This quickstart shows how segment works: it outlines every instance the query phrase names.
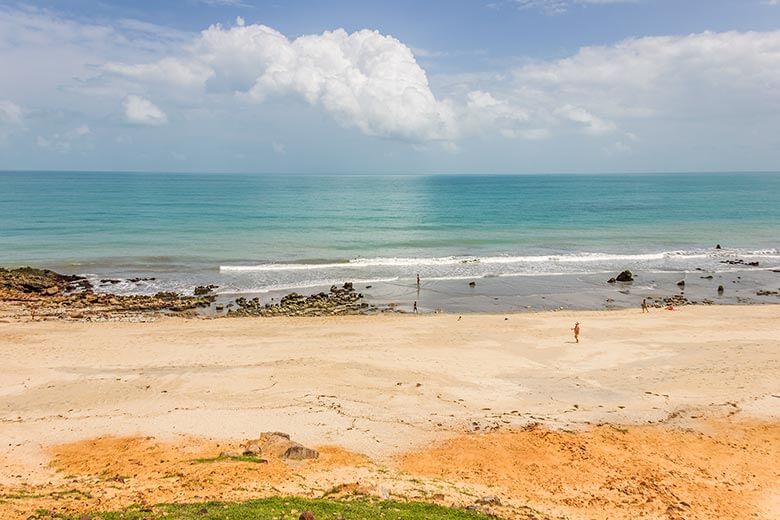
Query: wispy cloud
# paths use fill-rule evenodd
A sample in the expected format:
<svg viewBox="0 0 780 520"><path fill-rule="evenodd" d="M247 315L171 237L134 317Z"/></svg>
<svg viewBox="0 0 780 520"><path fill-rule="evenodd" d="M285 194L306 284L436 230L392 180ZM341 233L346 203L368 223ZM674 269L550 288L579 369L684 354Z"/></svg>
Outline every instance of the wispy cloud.
<svg viewBox="0 0 780 520"><path fill-rule="evenodd" d="M579 5L604 5L615 4L634 3L638 0L512 0L514 5L520 9L537 9L549 15L556 15L568 12L572 6ZM495 4L489 4L489 8L495 6ZM774 2L779 0L770 0Z"/></svg>
<svg viewBox="0 0 780 520"><path fill-rule="evenodd" d="M249 4L247 4L239 0L198 0L198 2L207 5L214 6L244 7L242 8L253 7Z"/></svg>

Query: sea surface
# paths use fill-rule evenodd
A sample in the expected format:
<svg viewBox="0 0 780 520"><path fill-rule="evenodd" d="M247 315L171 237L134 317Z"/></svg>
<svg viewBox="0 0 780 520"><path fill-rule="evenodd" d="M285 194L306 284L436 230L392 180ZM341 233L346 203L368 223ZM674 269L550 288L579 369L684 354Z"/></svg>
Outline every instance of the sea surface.
<svg viewBox="0 0 780 520"><path fill-rule="evenodd" d="M624 269L672 277L701 270L717 273L742 272L746 268L720 262L736 258L760 262L761 270L780 269L780 174L761 173L550 175L321 176L220 174L57 172L0 172L0 266L35 265L88 276L100 287L119 293L152 293L160 290L191 291L196 284L215 283L223 294L253 294L321 287L346 281L399 290L394 294L405 295L418 273L428 288L443 282L479 280L517 294L539 282L533 277L564 277L572 291L583 289L577 280L601 280ZM139 277L155 280L127 281ZM112 284L100 279L120 279Z"/></svg>

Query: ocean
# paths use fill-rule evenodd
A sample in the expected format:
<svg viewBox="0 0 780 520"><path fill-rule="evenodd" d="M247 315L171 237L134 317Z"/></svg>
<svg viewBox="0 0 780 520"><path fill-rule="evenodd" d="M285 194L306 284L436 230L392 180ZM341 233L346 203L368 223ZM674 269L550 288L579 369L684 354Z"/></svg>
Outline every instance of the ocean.
<svg viewBox="0 0 780 520"><path fill-rule="evenodd" d="M762 272L780 268L780 175L767 173L715 173L564 175L467 175L393 176L371 175L328 176L224 174L55 172L1 172L0 177L0 266L36 265L89 276L99 288L121 293L151 293L161 290L188 292L196 285L214 283L222 294L258 294L322 287L346 281L380 287L392 297L404 295L418 273L428 287L465 280L487 280L520 294L539 283L532 278L564 277L571 287L582 289L576 280L600 280L624 269L675 277L698 270L727 273L747 270L744 266L721 263L734 258L760 262ZM113 283L99 281L108 278L121 280ZM131 282L128 278L155 278Z"/></svg>

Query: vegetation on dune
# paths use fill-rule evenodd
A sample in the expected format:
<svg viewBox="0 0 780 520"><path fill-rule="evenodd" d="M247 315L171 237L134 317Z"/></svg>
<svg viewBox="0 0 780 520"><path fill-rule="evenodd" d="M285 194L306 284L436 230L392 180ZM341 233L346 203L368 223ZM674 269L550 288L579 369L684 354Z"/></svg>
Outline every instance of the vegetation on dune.
<svg viewBox="0 0 780 520"><path fill-rule="evenodd" d="M166 504L150 507L133 506L121 511L70 516L55 516L54 518L81 520L87 518L91 520L140 520L160 518L182 520L297 520L304 511L310 511L316 520L351 520L372 519L395 520L485 520L491 517L475 511L448 508L428 503L372 500L368 499L340 500L307 499L292 497L273 497L245 502L216 502L185 504ZM45 512L40 512L39 518L53 518Z"/></svg>

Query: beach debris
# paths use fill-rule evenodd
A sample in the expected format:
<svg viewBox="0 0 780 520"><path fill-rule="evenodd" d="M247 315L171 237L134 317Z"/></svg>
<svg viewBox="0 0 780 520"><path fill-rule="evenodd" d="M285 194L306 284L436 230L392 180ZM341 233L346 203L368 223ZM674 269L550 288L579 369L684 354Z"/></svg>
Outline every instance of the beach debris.
<svg viewBox="0 0 780 520"><path fill-rule="evenodd" d="M734 265L742 265L747 266L758 267L760 262L756 261L747 262L742 259L737 258L735 259L730 259L719 261L723 264Z"/></svg>
<svg viewBox="0 0 780 520"><path fill-rule="evenodd" d="M633 273L629 270L624 270L615 277L609 279L607 283L624 282L631 282L635 279Z"/></svg>
<svg viewBox="0 0 780 520"><path fill-rule="evenodd" d="M290 435L282 432L263 432L258 439L248 441L241 445L242 455L246 456L265 457L273 457L285 460L294 460L315 459L319 457L319 453L315 450L308 448L297 442L291 440Z"/></svg>

